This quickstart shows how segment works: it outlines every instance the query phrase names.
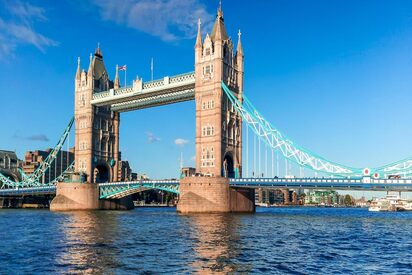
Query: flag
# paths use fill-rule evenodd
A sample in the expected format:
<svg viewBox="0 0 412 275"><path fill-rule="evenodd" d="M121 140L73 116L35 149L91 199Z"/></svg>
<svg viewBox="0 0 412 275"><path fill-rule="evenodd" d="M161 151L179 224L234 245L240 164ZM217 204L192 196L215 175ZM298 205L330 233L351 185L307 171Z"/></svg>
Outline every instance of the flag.
<svg viewBox="0 0 412 275"><path fill-rule="evenodd" d="M124 65L119 67L119 71L126 71L127 67L127 65Z"/></svg>

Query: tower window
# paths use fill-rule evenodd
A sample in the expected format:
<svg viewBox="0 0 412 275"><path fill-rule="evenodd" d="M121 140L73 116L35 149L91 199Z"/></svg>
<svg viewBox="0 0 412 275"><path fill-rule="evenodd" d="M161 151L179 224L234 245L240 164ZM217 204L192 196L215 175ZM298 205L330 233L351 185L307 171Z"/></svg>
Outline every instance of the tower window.
<svg viewBox="0 0 412 275"><path fill-rule="evenodd" d="M205 126L202 129L202 136L213 136L214 134L214 127L209 125ZM212 150L213 152L213 149Z"/></svg>
<svg viewBox="0 0 412 275"><path fill-rule="evenodd" d="M205 53L205 55L210 55L210 48L206 48Z"/></svg>
<svg viewBox="0 0 412 275"><path fill-rule="evenodd" d="M201 166L204 167L214 167L215 164L214 161L215 160L213 150L213 146L211 147L202 148L202 161Z"/></svg>
<svg viewBox="0 0 412 275"><path fill-rule="evenodd" d="M214 106L214 100L210 100L208 101L203 101L202 104L202 108L203 110L208 109L210 109L214 108L215 104Z"/></svg>
<svg viewBox="0 0 412 275"><path fill-rule="evenodd" d="M82 95L80 95L79 101L79 105L82 107L86 106L85 105L85 97L83 93Z"/></svg>

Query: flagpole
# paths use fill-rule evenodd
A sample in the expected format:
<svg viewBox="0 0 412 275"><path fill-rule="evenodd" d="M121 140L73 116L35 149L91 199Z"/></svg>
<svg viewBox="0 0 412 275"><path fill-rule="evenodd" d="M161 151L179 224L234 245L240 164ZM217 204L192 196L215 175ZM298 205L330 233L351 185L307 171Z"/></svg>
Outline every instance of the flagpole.
<svg viewBox="0 0 412 275"><path fill-rule="evenodd" d="M153 81L153 58L151 58L151 81Z"/></svg>
<svg viewBox="0 0 412 275"><path fill-rule="evenodd" d="M127 73L126 75L127 70L127 66L124 71L125 71L125 85L123 86L127 87L126 86L127 81L126 83L126 77Z"/></svg>

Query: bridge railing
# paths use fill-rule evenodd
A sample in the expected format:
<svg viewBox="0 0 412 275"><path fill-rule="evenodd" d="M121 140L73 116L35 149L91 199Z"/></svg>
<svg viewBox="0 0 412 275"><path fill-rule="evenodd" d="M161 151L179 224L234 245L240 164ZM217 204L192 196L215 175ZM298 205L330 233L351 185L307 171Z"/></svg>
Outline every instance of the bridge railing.
<svg viewBox="0 0 412 275"><path fill-rule="evenodd" d="M134 92L133 91L133 87L131 86L128 86L114 90L114 95L117 96L115 95L120 95L130 93Z"/></svg>
<svg viewBox="0 0 412 275"><path fill-rule="evenodd" d="M160 87L165 85L165 83L164 78L160 79L147 82L143 82L143 89L148 89Z"/></svg>
<svg viewBox="0 0 412 275"><path fill-rule="evenodd" d="M187 73L173 76L174 77L170 77L169 83L171 84L183 82L191 80L195 80L195 76L194 72L189 72L191 73Z"/></svg>
<svg viewBox="0 0 412 275"><path fill-rule="evenodd" d="M104 91L102 92L94 93L93 96L93 100L105 98L109 96L109 91Z"/></svg>
<svg viewBox="0 0 412 275"><path fill-rule="evenodd" d="M377 179L369 178L347 179L320 178L241 178L237 179L230 179L230 182L237 183L332 183L330 184L337 183L342 183L349 184L353 183L360 184L389 184L387 185L394 184L412 184L412 179Z"/></svg>

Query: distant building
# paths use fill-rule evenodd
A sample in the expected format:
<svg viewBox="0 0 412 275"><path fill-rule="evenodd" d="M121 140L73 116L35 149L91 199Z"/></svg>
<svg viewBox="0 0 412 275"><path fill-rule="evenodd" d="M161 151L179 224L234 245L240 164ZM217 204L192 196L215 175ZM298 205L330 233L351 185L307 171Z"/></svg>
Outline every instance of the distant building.
<svg viewBox="0 0 412 275"><path fill-rule="evenodd" d="M23 162L19 159L14 151L0 150L0 168L2 169L6 169L12 171L17 171L18 168L21 167L22 163Z"/></svg>
<svg viewBox="0 0 412 275"><path fill-rule="evenodd" d="M117 172L118 177L117 181L128 181L132 180L132 169L131 169L128 161L119 161L118 168L118 174Z"/></svg>
<svg viewBox="0 0 412 275"><path fill-rule="evenodd" d="M363 195L360 199L356 199L355 201L355 205L359 207L368 207L370 204Z"/></svg>
<svg viewBox="0 0 412 275"><path fill-rule="evenodd" d="M55 160L51 164L49 168L39 180L39 182L43 183L47 183L54 180L54 179L62 174L74 160L74 148L70 148L69 152L63 150L59 152ZM23 168L24 173L29 175L33 173L45 160L52 150L53 149L49 148L44 151L40 150L32 151L28 151L26 152L24 161Z"/></svg>
<svg viewBox="0 0 412 275"><path fill-rule="evenodd" d="M341 200L340 196L337 192L332 190L328 191L319 191L315 190L317 191L310 191L306 194L305 199L305 204L325 204L329 205L336 204L340 204Z"/></svg>
<svg viewBox="0 0 412 275"><path fill-rule="evenodd" d="M293 190L285 189L263 189L259 188L256 192L256 196L255 198L256 202L260 204L279 205L293 205L298 204L297 194Z"/></svg>
<svg viewBox="0 0 412 275"><path fill-rule="evenodd" d="M23 162L19 159L14 151L0 150L0 173L1 173L5 176L15 181L19 181L20 179L19 175L18 170L22 165Z"/></svg>
<svg viewBox="0 0 412 275"><path fill-rule="evenodd" d="M149 177L145 174L141 174L133 173L133 180L149 180Z"/></svg>

